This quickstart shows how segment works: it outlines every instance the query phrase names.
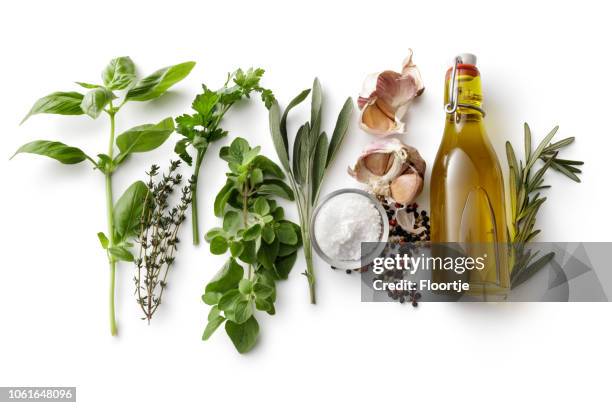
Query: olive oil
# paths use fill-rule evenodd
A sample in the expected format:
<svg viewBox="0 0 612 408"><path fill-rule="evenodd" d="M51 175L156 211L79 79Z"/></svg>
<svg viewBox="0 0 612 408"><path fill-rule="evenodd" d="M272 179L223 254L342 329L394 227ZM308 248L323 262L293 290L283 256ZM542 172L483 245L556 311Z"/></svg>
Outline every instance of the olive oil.
<svg viewBox="0 0 612 408"><path fill-rule="evenodd" d="M431 182L431 242L447 242L460 243L467 255L475 257L484 256L487 260L484 269L470 271L468 278L470 286L469 295L488 298L503 297L509 288L506 215L503 177L498 159L486 133L483 121L485 113L482 107L481 77L476 64L476 57L470 54L462 54L456 58L455 66L447 71L445 83L445 104L446 118L443 136L432 171ZM434 280L447 281L451 277L434 270ZM466 278L455 274L451 279Z"/></svg>

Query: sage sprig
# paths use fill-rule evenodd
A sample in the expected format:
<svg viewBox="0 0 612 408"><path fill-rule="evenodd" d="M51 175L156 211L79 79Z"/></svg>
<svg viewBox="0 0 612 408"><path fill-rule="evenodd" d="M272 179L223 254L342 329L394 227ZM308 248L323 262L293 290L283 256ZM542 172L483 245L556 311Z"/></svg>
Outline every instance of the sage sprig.
<svg viewBox="0 0 612 408"><path fill-rule="evenodd" d="M148 101L160 97L172 86L186 77L194 67L195 62L187 62L163 68L146 77L138 79L133 61L128 57L119 57L110 61L102 73L102 84L75 82L87 92L56 92L41 98L36 102L22 121L22 123L32 116L43 113L65 115L87 115L94 119L98 118L103 112L109 116L110 132L107 151L97 155L97 160L78 148L55 141L39 140L28 143L20 147L15 154L22 153L30 153L50 157L64 164L76 164L88 160L105 178L107 221L108 233L98 232L98 238L107 255L110 272L109 305L111 335L117 335L114 302L116 265L118 261L133 261L134 257L130 249L133 245L131 239L137 235L141 213L148 190L147 186L141 181L132 184L114 205L113 200L112 175L131 154L151 151L163 144L174 131L174 122L172 118L166 118L155 124L147 124L134 127L116 136L116 116L123 106L130 101ZM124 91L124 97L120 103L115 102L118 98L117 91Z"/></svg>
<svg viewBox="0 0 612 408"><path fill-rule="evenodd" d="M206 341L222 324L238 352L245 353L254 347L259 333L259 325L255 316L255 311L264 311L271 315L275 314L276 282L286 279L296 260L298 250L301 245L300 226L284 219L284 211L273 198L278 197L293 200L294 196L289 186L283 182L284 174L281 168L260 153L260 146L251 148L246 140L237 137L230 145L221 149L220 157L228 163L227 182L217 195L214 204L215 215L223 218L222 226L209 230L205 236L210 245L210 252L220 255L229 252L230 257L223 267L206 286L202 299L207 304L212 306L202 338Z"/></svg>
<svg viewBox="0 0 612 408"><path fill-rule="evenodd" d="M225 84L218 91L213 91L203 84L203 92L196 96L192 104L192 109L196 112L191 114L185 114L176 118L176 131L183 136L176 144L175 151L188 165L194 164L193 174L195 179L192 206L192 232L194 245L199 245L199 224L198 219L197 188L200 170L206 152L210 144L226 136L228 132L221 128L220 124L224 116L235 103L245 98L250 98L250 94L254 92L260 93L266 107L269 108L275 99L271 91L260 86L260 81L264 73L264 69L256 69L250 68L245 71L239 69L228 75ZM195 152L195 156L191 155L187 149L191 146Z"/></svg>
<svg viewBox="0 0 612 408"><path fill-rule="evenodd" d="M289 153L289 142L287 132L287 121L289 112L307 98L311 91L310 89L304 90L292 100L282 114L278 105L275 101L271 107L269 116L272 139L279 159L288 176L293 191L295 195L299 216L306 263L305 275L309 285L310 303L316 303L315 282L310 227L313 211L316 206L324 177L340 147L348 130L350 119L353 109L353 103L351 98L347 99L338 117L331 139L321 130L323 97L319 80L315 78L312 89L311 104L311 119L299 128L293 142L292 154Z"/></svg>
<svg viewBox="0 0 612 408"><path fill-rule="evenodd" d="M558 126L554 127L532 151L532 135L529 126L525 122L524 127L524 160L517 160L514 148L510 142L506 141L506 150L509 168L510 220L508 231L511 247L510 267L511 275L511 286L515 287L524 282L545 266L555 257L552 252L539 256L539 251L533 251L525 248L525 244L532 241L541 231L535 228L537 215L547 198L542 195L543 190L550 188L550 185L544 185L544 174L550 169L556 170L575 182L580 182L579 175L581 171L580 166L585 163L581 161L561 159L558 157L560 150L574 142L574 137L566 138L554 143L550 143L558 130ZM539 162L543 163L537 170L534 165Z"/></svg>

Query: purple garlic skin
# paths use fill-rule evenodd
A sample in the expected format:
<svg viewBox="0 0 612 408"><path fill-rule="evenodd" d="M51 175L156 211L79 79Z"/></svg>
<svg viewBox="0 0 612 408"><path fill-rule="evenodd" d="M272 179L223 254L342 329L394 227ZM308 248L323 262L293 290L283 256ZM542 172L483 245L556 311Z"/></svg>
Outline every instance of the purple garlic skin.
<svg viewBox="0 0 612 408"><path fill-rule="evenodd" d="M374 194L389 197L401 204L411 204L423 189L423 179L426 168L426 163L416 149L403 143L396 138L376 140L368 145L358 159L354 167L348 169L348 173L358 181L367 185L369 190Z"/></svg>
<svg viewBox="0 0 612 408"><path fill-rule="evenodd" d="M388 70L368 75L364 81L363 87L358 99L358 105L361 111L359 120L361 128L371 134L382 137L404 133L405 124L403 120L410 102L424 91L424 86L418 69L412 60L413 51L410 49L407 57L404 61L401 73Z"/></svg>

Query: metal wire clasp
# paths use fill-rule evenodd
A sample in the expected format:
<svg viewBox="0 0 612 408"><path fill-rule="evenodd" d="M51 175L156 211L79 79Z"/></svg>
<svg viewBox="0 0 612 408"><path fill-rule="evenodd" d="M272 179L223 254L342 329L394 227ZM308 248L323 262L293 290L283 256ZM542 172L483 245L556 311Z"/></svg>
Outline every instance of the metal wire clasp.
<svg viewBox="0 0 612 408"><path fill-rule="evenodd" d="M456 112L458 105L457 101L458 95L458 85L456 76L457 72L457 66L463 62L461 56L456 56L449 83L449 102L445 106L445 112L448 114L452 114Z"/></svg>

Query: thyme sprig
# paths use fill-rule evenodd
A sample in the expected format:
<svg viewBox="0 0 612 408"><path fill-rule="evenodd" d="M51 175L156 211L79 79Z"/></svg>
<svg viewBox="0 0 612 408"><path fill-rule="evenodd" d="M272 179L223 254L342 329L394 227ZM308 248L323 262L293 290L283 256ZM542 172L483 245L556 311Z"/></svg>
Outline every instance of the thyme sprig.
<svg viewBox="0 0 612 408"><path fill-rule="evenodd" d="M561 159L558 157L560 150L574 142L575 137L569 137L554 143L550 143L558 130L558 126L554 127L538 145L535 150L532 150L532 137L530 127L525 122L524 129L525 162L518 161L513 147L510 142L506 142L506 150L509 168L510 214L511 220L508 233L511 245L510 269L511 273L511 286L515 287L527 280L554 258L554 253L550 252L538 258L539 251L534 251L525 248L525 244L532 241L542 230L534 229L538 212L547 198L542 195L542 191L551 187L544 184L544 175L550 169L557 171L576 182L581 182L578 175L582 172L578 166L584 165L582 161ZM537 171L534 166L539 162L544 163Z"/></svg>
<svg viewBox="0 0 612 408"><path fill-rule="evenodd" d="M192 201L193 183L193 176L188 186L182 187L179 203L171 207L171 200L174 192L182 183L182 175L176 172L180 165L180 161L171 161L168 172L156 180L159 173L159 166L153 165L147 173L148 179L147 185L148 191L140 220L140 231L137 241L139 245L139 255L135 262L137 270L134 280L136 286L135 293L139 304L144 314L143 319L150 321L162 301L162 296L166 287L169 270L175 259L175 254L179 240L178 236L179 228L186 218L185 213Z"/></svg>

